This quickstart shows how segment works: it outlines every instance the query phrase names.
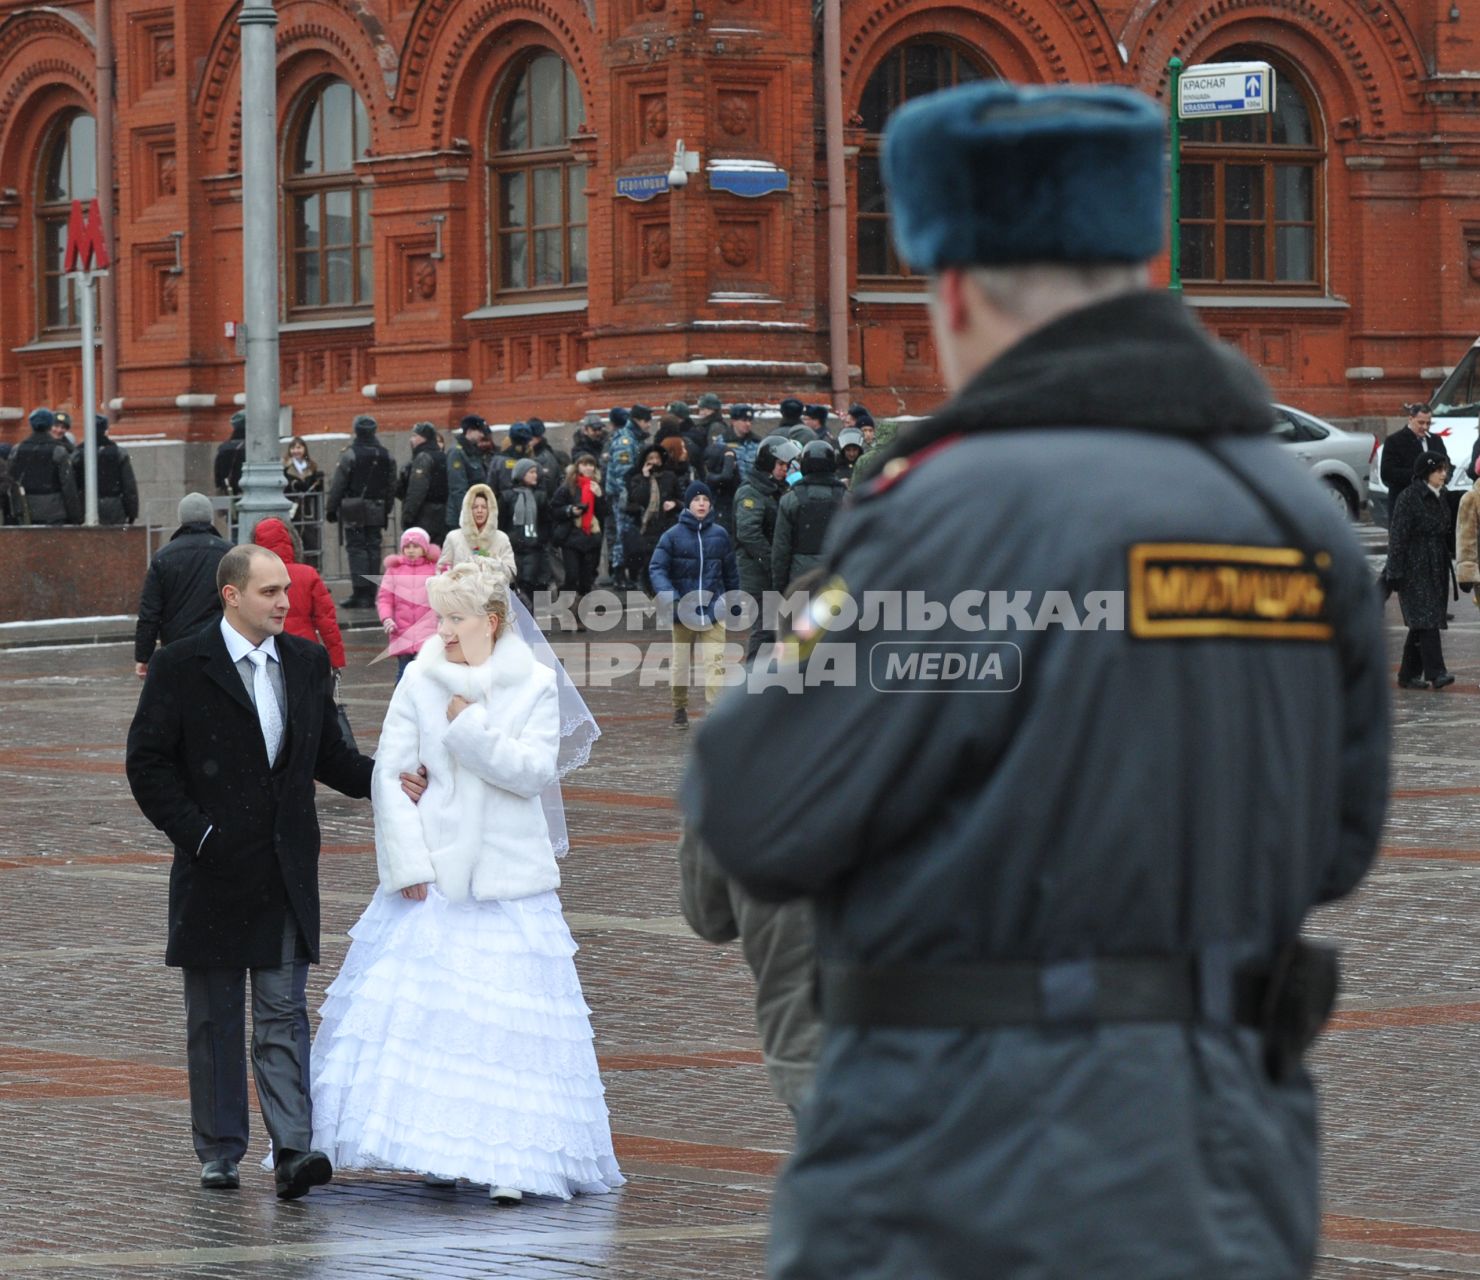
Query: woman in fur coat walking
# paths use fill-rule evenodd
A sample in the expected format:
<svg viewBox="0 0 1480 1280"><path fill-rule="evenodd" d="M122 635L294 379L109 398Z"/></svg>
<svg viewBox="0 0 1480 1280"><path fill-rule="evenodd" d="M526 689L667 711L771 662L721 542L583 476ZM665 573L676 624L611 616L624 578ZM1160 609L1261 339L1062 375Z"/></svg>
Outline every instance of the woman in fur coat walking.
<svg viewBox="0 0 1480 1280"><path fill-rule="evenodd" d="M479 558L493 559L502 563L512 579L516 571L513 549L509 538L498 526L498 509L493 490L487 484L473 484L464 496L459 527L448 534L438 561L439 571Z"/></svg>
<svg viewBox="0 0 1480 1280"><path fill-rule="evenodd" d="M527 1194L569 1199L574 1193L603 1193L621 1185L586 1004L572 958L576 949L556 894L560 878L547 807L560 770L562 719L557 674L512 627L508 575L484 559L430 579L428 589L439 627L393 693L377 751L372 791L380 888L351 933L353 944L326 998L312 1055L313 1143L339 1167L412 1170L439 1184L461 1179L488 1186L494 1203L514 1204ZM400 789L399 772L425 762L429 780L423 804L413 804Z"/></svg>

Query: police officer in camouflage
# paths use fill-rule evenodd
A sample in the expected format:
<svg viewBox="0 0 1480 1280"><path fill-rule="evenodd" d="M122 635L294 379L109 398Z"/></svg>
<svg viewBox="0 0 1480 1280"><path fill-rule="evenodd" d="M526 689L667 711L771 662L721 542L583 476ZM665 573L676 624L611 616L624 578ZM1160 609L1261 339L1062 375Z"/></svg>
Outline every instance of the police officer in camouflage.
<svg viewBox="0 0 1480 1280"><path fill-rule="evenodd" d="M341 453L326 499L326 519L331 523L340 522L352 579L352 593L342 604L348 608L373 608L377 585L370 579L381 567L382 537L394 504L395 470L392 457L376 437L377 421L369 415L358 415L353 422L354 442Z"/></svg>
<svg viewBox="0 0 1480 1280"><path fill-rule="evenodd" d="M1240 356L1210 339L1177 294L1150 289L1147 264L1164 246L1165 117L1155 103L1129 89L979 83L911 100L889 120L882 157L899 256L928 278L936 349L952 399L930 419L902 428L882 468L832 526L814 607L791 645L792 657L720 699L698 734L682 797L688 817L726 870L758 897L813 900L825 1036L814 1094L773 1197L772 1280L946 1280L1028 1276L1072 1280L1295 1280L1311 1272L1319 1225L1316 1104L1302 1058L1334 999L1334 957L1299 941L1309 911L1354 889L1376 855L1385 810L1389 713L1380 615L1363 553L1310 476L1271 439L1269 391ZM1094 477L1061 499L1063 476Z"/></svg>
<svg viewBox="0 0 1480 1280"><path fill-rule="evenodd" d="M14 448L10 460L11 477L24 491L31 525L79 524L83 516L82 498L71 463L71 456L66 446L52 436L55 416L49 408L38 408L29 415L31 435Z"/></svg>
<svg viewBox="0 0 1480 1280"><path fill-rule="evenodd" d="M635 468L648 438L652 411L646 405L634 404L630 410L613 409L610 416L615 427L620 413L622 420L608 446L606 471L603 488L611 498L614 514L613 535L609 545L609 561L613 586L618 590L630 589L637 585L630 567L625 562L625 548L633 520L625 511L626 482Z"/></svg>

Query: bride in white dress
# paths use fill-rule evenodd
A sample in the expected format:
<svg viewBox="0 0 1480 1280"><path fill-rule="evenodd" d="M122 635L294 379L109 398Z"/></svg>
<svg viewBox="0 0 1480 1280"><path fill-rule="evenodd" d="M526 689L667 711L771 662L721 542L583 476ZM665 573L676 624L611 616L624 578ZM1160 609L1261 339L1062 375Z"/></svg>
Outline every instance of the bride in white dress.
<svg viewBox="0 0 1480 1280"><path fill-rule="evenodd" d="M568 1198L575 1193L603 1193L621 1185L586 1006L572 958L576 950L556 893L565 836L558 790L563 736L579 721L563 721L552 654L542 662L512 624L507 574L494 562L475 560L429 580L428 593L440 625L394 691L376 754L373 800L380 889L350 933L353 942L340 973L328 989L311 1058L314 1143L337 1167L412 1170L437 1183L460 1178L487 1185L495 1202L509 1204L528 1194ZM418 806L401 792L399 774L420 764L428 769L428 786ZM593 735L597 732L577 694L568 690Z"/></svg>

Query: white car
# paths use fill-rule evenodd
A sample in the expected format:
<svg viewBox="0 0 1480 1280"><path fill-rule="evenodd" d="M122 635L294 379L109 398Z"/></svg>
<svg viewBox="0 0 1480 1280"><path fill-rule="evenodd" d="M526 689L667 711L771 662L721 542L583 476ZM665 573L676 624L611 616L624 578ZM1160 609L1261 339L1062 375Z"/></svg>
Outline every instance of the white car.
<svg viewBox="0 0 1480 1280"><path fill-rule="evenodd" d="M1275 404L1275 437L1309 467L1313 475L1322 483L1332 500L1349 519L1357 519L1368 500L1368 472L1375 441L1371 435L1347 432L1309 414L1285 405Z"/></svg>
<svg viewBox="0 0 1480 1280"><path fill-rule="evenodd" d="M1480 433L1480 338L1475 343L1432 397L1429 405L1434 419L1429 434L1430 441L1444 448L1454 468L1447 486L1453 502L1474 484L1467 470L1473 456L1477 437ZM1387 526L1390 512L1389 494L1380 474L1382 451L1380 447L1372 457L1369 480L1373 520L1383 527Z"/></svg>

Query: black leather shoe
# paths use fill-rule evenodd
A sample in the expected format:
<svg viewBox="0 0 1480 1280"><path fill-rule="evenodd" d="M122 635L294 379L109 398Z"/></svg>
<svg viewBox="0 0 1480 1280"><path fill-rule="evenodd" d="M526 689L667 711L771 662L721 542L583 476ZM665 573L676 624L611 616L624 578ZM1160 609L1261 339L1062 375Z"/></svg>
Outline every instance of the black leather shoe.
<svg viewBox="0 0 1480 1280"><path fill-rule="evenodd" d="M1456 678L1454 675L1446 672L1434 678L1431 683L1433 689L1437 690L1442 689L1455 682Z"/></svg>
<svg viewBox="0 0 1480 1280"><path fill-rule="evenodd" d="M206 1163L202 1168L200 1182L202 1188L216 1190L232 1190L239 1189L240 1181L237 1162L227 1159L218 1159Z"/></svg>
<svg viewBox="0 0 1480 1280"><path fill-rule="evenodd" d="M1400 688L1415 690L1426 690L1431 687L1430 682L1424 679L1416 677L1411 678L1399 677L1397 683Z"/></svg>
<svg viewBox="0 0 1480 1280"><path fill-rule="evenodd" d="M278 1198L288 1200L302 1197L313 1187L327 1184L332 1178L333 1173L332 1166L327 1156L320 1151L294 1152L284 1150L278 1153L275 1163L276 1194Z"/></svg>

